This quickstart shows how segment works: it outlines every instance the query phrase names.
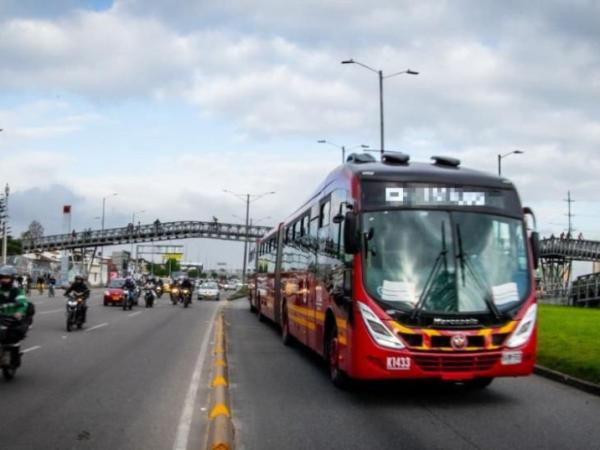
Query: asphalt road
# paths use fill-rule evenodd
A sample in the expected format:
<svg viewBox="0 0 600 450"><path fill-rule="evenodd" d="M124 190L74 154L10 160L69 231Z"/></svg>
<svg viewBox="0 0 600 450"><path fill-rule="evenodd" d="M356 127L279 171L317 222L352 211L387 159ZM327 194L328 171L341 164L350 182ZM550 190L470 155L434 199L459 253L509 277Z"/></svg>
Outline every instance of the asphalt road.
<svg viewBox="0 0 600 450"><path fill-rule="evenodd" d="M229 365L237 450L302 449L474 449L585 449L600 448L600 398L537 376L511 379L498 379L486 390L474 391L428 384L402 383L361 383L352 392L339 391L329 381L324 367L314 355L303 349L286 347L281 343L278 332L274 327L259 323L255 316L249 313L246 300L229 303L226 314Z"/></svg>
<svg viewBox="0 0 600 450"><path fill-rule="evenodd" d="M61 296L50 299L33 294L32 298L38 307L35 322L21 348L26 351L22 366L12 382L0 381L0 445L1 449L163 449L180 448L201 449L204 441L208 400L208 373L203 352L212 337L208 331L215 317L219 304L215 302L194 302L191 308L173 307L165 295L152 310L139 306L130 311L101 305L102 290L96 290L91 297L87 323L82 331L66 332L64 313L65 299ZM191 386L192 376L199 367L200 382ZM185 405L193 407L191 416L182 415Z"/></svg>

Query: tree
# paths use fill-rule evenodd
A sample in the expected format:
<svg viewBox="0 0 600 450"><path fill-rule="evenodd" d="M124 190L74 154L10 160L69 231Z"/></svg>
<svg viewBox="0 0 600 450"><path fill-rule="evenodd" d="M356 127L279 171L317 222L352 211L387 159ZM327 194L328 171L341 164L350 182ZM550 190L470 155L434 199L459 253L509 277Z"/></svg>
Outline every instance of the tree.
<svg viewBox="0 0 600 450"><path fill-rule="evenodd" d="M43 237L44 233L44 228L41 224L41 223L35 220L33 221L32 221L28 228L29 233L31 238L35 240L39 239L39 238Z"/></svg>
<svg viewBox="0 0 600 450"><path fill-rule="evenodd" d="M165 262L164 266L166 267L168 273L170 271L171 273L174 272L180 271L181 269L179 261L175 258L170 258Z"/></svg>
<svg viewBox="0 0 600 450"><path fill-rule="evenodd" d="M21 255L22 253L22 244L20 239L14 239L10 236L8 236L7 241L7 255Z"/></svg>
<svg viewBox="0 0 600 450"><path fill-rule="evenodd" d="M22 234L22 239L29 239L33 241L36 241L44 236L44 229L40 222L35 220L30 223L27 231Z"/></svg>

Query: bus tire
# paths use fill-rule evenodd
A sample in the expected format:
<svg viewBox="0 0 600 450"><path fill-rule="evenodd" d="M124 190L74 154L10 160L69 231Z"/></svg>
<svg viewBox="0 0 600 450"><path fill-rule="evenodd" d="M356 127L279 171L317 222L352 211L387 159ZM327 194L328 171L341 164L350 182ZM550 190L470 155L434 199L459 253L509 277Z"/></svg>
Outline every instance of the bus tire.
<svg viewBox="0 0 600 450"><path fill-rule="evenodd" d="M333 318L326 329L324 350L325 348L325 356L329 373L330 379L335 386L341 389L346 389L349 385L349 378L343 370L339 368L339 348L337 327Z"/></svg>
<svg viewBox="0 0 600 450"><path fill-rule="evenodd" d="M282 341L285 346L292 346L294 342L294 337L290 334L289 323L289 318L287 310L287 305L285 301L283 304L281 318L282 322L281 327L281 331Z"/></svg>

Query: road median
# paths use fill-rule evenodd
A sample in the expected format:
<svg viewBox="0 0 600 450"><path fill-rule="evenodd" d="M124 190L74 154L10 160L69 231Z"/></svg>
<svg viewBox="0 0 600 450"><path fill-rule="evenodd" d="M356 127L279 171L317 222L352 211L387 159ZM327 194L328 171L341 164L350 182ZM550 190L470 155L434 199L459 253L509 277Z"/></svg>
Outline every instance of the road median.
<svg viewBox="0 0 600 450"><path fill-rule="evenodd" d="M234 444L234 434L229 397L229 389L225 333L223 313L220 312L216 322L214 347L212 361L211 396L211 402L209 410L209 421L206 446L207 450L229 450L233 449Z"/></svg>

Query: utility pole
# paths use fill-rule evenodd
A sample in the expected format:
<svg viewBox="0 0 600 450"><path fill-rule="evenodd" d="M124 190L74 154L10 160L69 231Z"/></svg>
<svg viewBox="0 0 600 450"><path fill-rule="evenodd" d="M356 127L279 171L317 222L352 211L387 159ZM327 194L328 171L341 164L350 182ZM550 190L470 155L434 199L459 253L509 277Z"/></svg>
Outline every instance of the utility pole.
<svg viewBox="0 0 600 450"><path fill-rule="evenodd" d="M223 191L236 197L246 203L246 214L244 240L244 257L243 266L242 283L245 284L246 282L247 259L248 247L249 225L249 209L250 203L259 199L267 195L275 194L275 192L265 192L261 194L255 194L247 193L244 195L240 194L224 189Z"/></svg>
<svg viewBox="0 0 600 450"><path fill-rule="evenodd" d="M568 211L567 215L568 219L568 231L567 236L572 239L573 226L572 219L574 216L572 212L571 204L575 202L571 197L570 191L568 191L568 194L567 199L564 199L565 203L566 201L568 206Z"/></svg>
<svg viewBox="0 0 600 450"><path fill-rule="evenodd" d="M250 196L249 192L246 196L246 206L245 229L245 236L244 245L243 262L242 283L245 284L246 282L247 260L248 246L249 224L249 216Z"/></svg>
<svg viewBox="0 0 600 450"><path fill-rule="evenodd" d="M3 265L7 265L7 237L8 231L7 233L8 213L8 201L10 190L8 182L5 187L4 205L3 206L4 211L3 218L3 244L2 257Z"/></svg>

